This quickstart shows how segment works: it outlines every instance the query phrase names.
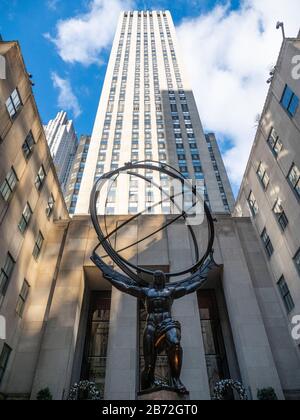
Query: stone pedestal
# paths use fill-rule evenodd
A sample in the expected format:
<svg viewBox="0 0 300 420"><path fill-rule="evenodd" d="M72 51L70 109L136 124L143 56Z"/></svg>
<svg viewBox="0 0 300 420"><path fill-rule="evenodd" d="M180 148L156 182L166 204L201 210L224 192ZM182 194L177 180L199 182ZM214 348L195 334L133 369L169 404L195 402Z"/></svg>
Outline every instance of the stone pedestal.
<svg viewBox="0 0 300 420"><path fill-rule="evenodd" d="M174 390L169 388L163 387L152 390L148 390L141 392L138 393L138 400L145 401L183 401L190 400L190 396L189 393L185 394L179 394L174 388Z"/></svg>

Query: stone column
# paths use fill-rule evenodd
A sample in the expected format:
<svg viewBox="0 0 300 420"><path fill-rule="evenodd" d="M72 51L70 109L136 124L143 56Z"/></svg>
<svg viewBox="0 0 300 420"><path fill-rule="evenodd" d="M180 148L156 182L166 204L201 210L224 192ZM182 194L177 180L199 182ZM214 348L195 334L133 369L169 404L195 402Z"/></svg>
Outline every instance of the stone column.
<svg viewBox="0 0 300 420"><path fill-rule="evenodd" d="M200 318L196 292L179 300L174 302L173 311L174 318L181 322L182 330L182 345L184 353L183 365L181 378L190 393L190 400L210 400L210 394L207 370ZM187 228L184 223L177 223L168 227L168 239L170 266L170 271L177 271L192 264L191 250L191 246L187 232Z"/></svg>
<svg viewBox="0 0 300 420"><path fill-rule="evenodd" d="M137 299L122 293L113 287L112 292L109 333L106 370L105 389L105 400L135 400L137 388L137 305ZM137 238L137 225L131 225L121 231L117 236L115 249L119 249L130 244L135 242ZM126 258L136 264L136 246L128 250Z"/></svg>
<svg viewBox="0 0 300 420"><path fill-rule="evenodd" d="M283 399L283 394L281 385L266 332L261 313L248 269L247 262L238 235L236 226L233 220L224 218L216 224L217 234L216 246L218 245L224 266L223 287L237 355L243 383L246 388L251 392L253 399L256 399L257 390L263 388L273 387L279 399Z"/></svg>

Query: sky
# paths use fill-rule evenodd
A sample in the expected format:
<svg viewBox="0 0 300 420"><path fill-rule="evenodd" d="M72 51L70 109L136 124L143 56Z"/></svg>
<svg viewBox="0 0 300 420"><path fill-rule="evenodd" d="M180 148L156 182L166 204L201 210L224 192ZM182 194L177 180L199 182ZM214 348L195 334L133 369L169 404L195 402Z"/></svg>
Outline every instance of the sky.
<svg viewBox="0 0 300 420"><path fill-rule="evenodd" d="M287 36L296 37L300 28L300 0L157 0L151 1L121 0L0 0L0 33L4 40L19 40L28 71L33 74L34 92L42 120L46 124L61 109L65 109L73 120L78 135L91 134L104 79L108 60L119 14L123 10L137 9L170 10L177 30L180 45L205 131L215 131L235 194L238 190L243 175L255 134L257 116L261 113L268 88L267 81L270 70L276 63L282 40L281 32L276 30L276 22L284 21Z"/></svg>

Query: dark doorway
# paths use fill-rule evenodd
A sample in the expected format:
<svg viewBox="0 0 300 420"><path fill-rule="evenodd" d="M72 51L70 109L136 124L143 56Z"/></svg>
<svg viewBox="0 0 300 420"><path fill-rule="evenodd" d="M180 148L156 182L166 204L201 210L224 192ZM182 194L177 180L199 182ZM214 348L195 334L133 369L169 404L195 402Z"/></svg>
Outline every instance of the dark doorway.
<svg viewBox="0 0 300 420"><path fill-rule="evenodd" d="M229 379L230 377L223 336L218 307L215 290L202 290L198 292L198 305L200 314L206 361L211 395L213 396L216 383L224 379ZM228 399L232 399L232 395L228 395Z"/></svg>
<svg viewBox="0 0 300 420"><path fill-rule="evenodd" d="M104 398L105 377L108 341L111 300L111 292L104 291L102 292L92 292L90 296L90 302L87 327L86 331L87 331L84 354L82 368L81 379L95 382L101 394L102 398Z"/></svg>

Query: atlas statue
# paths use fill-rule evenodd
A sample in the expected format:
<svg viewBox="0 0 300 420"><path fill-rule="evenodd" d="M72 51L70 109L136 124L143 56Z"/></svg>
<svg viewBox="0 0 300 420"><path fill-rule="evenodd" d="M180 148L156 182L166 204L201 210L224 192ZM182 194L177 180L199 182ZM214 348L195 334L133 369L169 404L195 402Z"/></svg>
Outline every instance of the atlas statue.
<svg viewBox="0 0 300 420"><path fill-rule="evenodd" d="M181 298L189 294L196 292L203 284L207 280L207 276L211 262L203 269L184 282L178 285L166 284L166 278L164 273L160 271L154 272L153 285L148 287L142 287L136 284L128 277L114 271L101 260L98 255L94 253L92 259L96 266L102 271L104 278L120 291L143 300L147 313L146 327L144 333L143 343L145 367L142 373L141 384L143 390L161 386L161 383L155 379L155 371L157 355L166 350L170 369L171 384L169 385L180 393L186 393L187 391L180 379L183 355L183 350L181 346L181 324L177 321L173 320L171 312L174 300Z"/></svg>
<svg viewBox="0 0 300 420"><path fill-rule="evenodd" d="M181 394L189 393L180 378L183 358L183 350L181 344L181 324L172 318L172 306L174 301L195 292L202 287L207 280L209 272L215 264L213 257L212 245L214 236L213 221L206 205L205 209L210 227L210 238L206 255L190 270L185 271L191 273L187 279L176 282L167 281L175 274L159 271L151 272L153 282L147 282L140 277L132 275L127 266L133 266L118 254L114 252L107 239L111 235L105 236L102 231L97 219L95 202L91 199L91 213L93 222L101 244L116 264L124 270L129 276L116 271L109 265L94 251L91 258L95 265L101 270L104 278L120 291L143 301L147 314L146 325L143 338L144 364L145 366L141 376L141 386L142 390L154 389L163 386L162 382L155 377L156 360L159 354L166 351L170 373L170 382L168 386ZM146 271L137 266L137 273ZM93 196L96 197L96 185ZM149 167L148 163L142 167ZM167 170L159 168L162 172ZM152 165L152 170L157 167Z"/></svg>

